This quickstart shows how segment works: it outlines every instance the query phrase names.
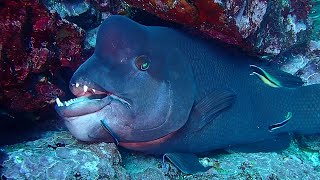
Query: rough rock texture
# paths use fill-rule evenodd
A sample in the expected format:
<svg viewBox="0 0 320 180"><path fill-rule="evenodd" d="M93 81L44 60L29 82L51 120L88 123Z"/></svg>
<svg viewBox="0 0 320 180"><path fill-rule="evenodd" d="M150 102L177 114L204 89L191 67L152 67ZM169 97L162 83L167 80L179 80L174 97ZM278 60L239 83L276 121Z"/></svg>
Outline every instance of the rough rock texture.
<svg viewBox="0 0 320 180"><path fill-rule="evenodd" d="M312 26L308 17L311 7L311 2L308 0L301 1L291 0L254 0L250 1L240 0L222 0L206 1L196 0L192 1L180 0L173 1L171 0L149 1L143 0L139 1L133 0L125 0L131 5L138 7L156 15L163 19L173 21L177 23L193 27L213 38L218 39L224 42L237 45L243 47L253 53L262 56L273 56L277 55L281 52L289 49L294 45L308 41Z"/></svg>
<svg viewBox="0 0 320 180"><path fill-rule="evenodd" d="M298 143L295 142L291 144L290 148L281 152L263 153L237 153L231 154L221 153L215 155L211 154L205 157L199 159L202 164L213 167L206 172L192 175L181 174L170 162L165 162L167 168L163 168L162 162L162 158L129 151L125 150L121 150L121 155L114 144L99 143L89 144L85 144L77 141L67 132L62 131L60 132L47 132L41 139L4 147L0 148L0 173L2 173L2 178L15 179L151 179L204 179L300 179L311 180L320 178L320 173L319 148L315 147L320 143L318 136L298 137ZM304 146L300 144L301 140L305 142Z"/></svg>
<svg viewBox="0 0 320 180"><path fill-rule="evenodd" d="M69 134L65 132L58 132L54 133L47 133L42 139L12 146L5 147L4 150L7 154L8 159L3 162L3 176L10 179L99 179L97 178L113 179L117 178L122 179L126 179L126 174L123 168L120 167L121 157L115 145L103 143L90 145L83 144L78 142Z"/></svg>
<svg viewBox="0 0 320 180"><path fill-rule="evenodd" d="M4 1L0 13L0 32L1 34L0 41L0 101L2 106L18 111L32 111L43 108L54 102L55 97L64 95L63 91L53 83L53 79L62 67L68 67L74 69L83 62L81 42L84 40L84 31L75 25L66 21L60 19L57 14L48 12L45 7L37 1L26 0L21 2L11 1Z"/></svg>
<svg viewBox="0 0 320 180"><path fill-rule="evenodd" d="M278 63L281 67L282 70L298 76L302 78L304 81L306 85L311 84L315 84L320 83L320 69L319 65L320 61L320 40L316 41L312 39L309 43L300 45L285 52L273 59L274 62Z"/></svg>
<svg viewBox="0 0 320 180"><path fill-rule="evenodd" d="M58 13L61 18L76 24L80 27L86 31L94 28L100 25L102 21L112 14L126 14L127 9L125 8L123 3L119 0L112 0L114 1L108 0L83 0L71 1L63 0L65 1L49 0L43 0L44 5L52 12Z"/></svg>
<svg viewBox="0 0 320 180"><path fill-rule="evenodd" d="M320 152L320 136L318 135L313 135L311 136L298 136L296 137L296 141L300 148L301 148L306 151L313 152ZM315 160L319 160L320 157L315 157L314 161Z"/></svg>
<svg viewBox="0 0 320 180"><path fill-rule="evenodd" d="M52 105L57 96L62 97L68 92L68 81L74 70L93 52L91 46L84 46L85 30L89 31L95 28L107 17L114 13L124 13L125 11L120 1L58 1L46 0L42 1L32 0L13 1L9 0L5 0L0 2L0 107L5 107L5 109L18 112L29 112L41 110L53 110Z"/></svg>

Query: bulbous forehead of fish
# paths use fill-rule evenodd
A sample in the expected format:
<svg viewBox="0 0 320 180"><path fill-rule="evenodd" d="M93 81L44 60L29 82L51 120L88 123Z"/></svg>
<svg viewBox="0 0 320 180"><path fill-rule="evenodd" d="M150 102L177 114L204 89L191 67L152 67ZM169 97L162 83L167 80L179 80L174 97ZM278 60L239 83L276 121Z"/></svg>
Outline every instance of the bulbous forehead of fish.
<svg viewBox="0 0 320 180"><path fill-rule="evenodd" d="M113 54L122 53L129 53L132 51L136 51L145 47L147 43L148 35L145 26L139 24L127 18L116 16L112 16L103 22L99 28L98 35L97 33L96 47L95 51L99 56L103 57L107 57Z"/></svg>
<svg viewBox="0 0 320 180"><path fill-rule="evenodd" d="M138 24L126 18L117 16L106 20L101 26L98 34L95 55L91 58L81 67L77 74L81 77L82 72L92 72L88 77L107 91L124 99L129 99L132 105L132 109L127 109L124 105L117 101L113 101L108 110L105 110L101 117L105 117L105 125L114 136L118 136L120 140L131 141L148 141L157 139L181 128L187 120L193 103L193 85L192 72L190 69L189 64L184 62L184 57L182 53L176 49L172 48L163 48L168 45L162 36L167 36L168 32L158 38L158 31L154 32L152 28L145 30L146 27ZM149 65L145 65L146 69L141 69L141 60L150 60ZM122 55L128 58L127 63L120 63ZM147 44L149 36L152 43ZM161 29L161 31L167 31L167 29ZM140 57L139 61L135 60ZM135 64L138 61L139 65Z"/></svg>

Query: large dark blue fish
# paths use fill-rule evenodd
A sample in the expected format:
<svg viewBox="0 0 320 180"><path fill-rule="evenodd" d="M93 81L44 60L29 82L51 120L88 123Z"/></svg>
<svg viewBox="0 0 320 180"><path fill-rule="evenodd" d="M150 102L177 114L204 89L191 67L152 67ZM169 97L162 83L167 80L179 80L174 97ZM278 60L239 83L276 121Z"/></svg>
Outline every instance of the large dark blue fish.
<svg viewBox="0 0 320 180"><path fill-rule="evenodd" d="M234 54L214 43L191 37L181 32L163 27L147 27L121 16L112 16L103 22L98 32L95 52L74 74L70 82L70 89L78 98L63 102L58 99L56 109L70 131L78 139L84 141L99 141L114 142L126 148L150 153L163 154L184 172L189 173L206 170L199 163L193 154L218 149L235 149L245 151L261 151L285 148L290 141L288 134L292 132L296 133L309 134L320 132L320 85L302 86L302 80L289 74L266 66L253 65L253 58L245 55Z"/></svg>

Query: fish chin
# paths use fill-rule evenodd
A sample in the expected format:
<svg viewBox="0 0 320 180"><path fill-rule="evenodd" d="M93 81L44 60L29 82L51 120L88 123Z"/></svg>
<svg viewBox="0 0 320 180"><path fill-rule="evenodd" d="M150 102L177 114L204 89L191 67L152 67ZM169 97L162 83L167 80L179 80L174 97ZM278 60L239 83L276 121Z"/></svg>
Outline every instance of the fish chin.
<svg viewBox="0 0 320 180"><path fill-rule="evenodd" d="M67 127L73 136L82 141L95 141L114 142L114 139L104 127L101 122L102 120L106 119L111 120L110 127L113 129L114 126L119 127L127 119L128 109L129 103L122 99L113 95L107 95L100 99L95 99L92 97L81 97L62 102L57 98L56 112L64 119L66 127Z"/></svg>
<svg viewBox="0 0 320 180"><path fill-rule="evenodd" d="M118 137L125 135L130 134L130 129L125 128L124 124L127 120L129 115L128 110L121 102L116 101L112 101L112 102L101 109L97 111L79 116L69 117L64 117L65 123L71 134L79 140L84 141L97 141L102 140L105 142L114 142L114 134L110 134L110 131L107 131L101 122L103 120L108 120L108 126L112 132L116 133Z"/></svg>
<svg viewBox="0 0 320 180"><path fill-rule="evenodd" d="M99 114L99 112L95 112L95 113L88 114L80 116L74 117L65 117L63 118L66 126L72 135L77 139L81 141L95 141L99 140L97 133L98 129L101 125L98 114Z"/></svg>

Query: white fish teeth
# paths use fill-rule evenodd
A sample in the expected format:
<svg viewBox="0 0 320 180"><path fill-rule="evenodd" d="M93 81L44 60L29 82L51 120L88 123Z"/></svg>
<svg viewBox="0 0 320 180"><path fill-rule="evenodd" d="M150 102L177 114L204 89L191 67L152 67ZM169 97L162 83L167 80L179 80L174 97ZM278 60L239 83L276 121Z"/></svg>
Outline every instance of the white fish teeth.
<svg viewBox="0 0 320 180"><path fill-rule="evenodd" d="M76 83L76 87L79 87L79 83Z"/></svg>
<svg viewBox="0 0 320 180"><path fill-rule="evenodd" d="M56 100L56 104L57 102L58 107L65 106L63 104L57 96Z"/></svg>
<svg viewBox="0 0 320 180"><path fill-rule="evenodd" d="M95 93L97 91L94 89L92 89L93 93Z"/></svg>
<svg viewBox="0 0 320 180"><path fill-rule="evenodd" d="M87 92L88 88L88 86L84 85L83 87L83 91L86 92Z"/></svg>
<svg viewBox="0 0 320 180"><path fill-rule="evenodd" d="M78 100L78 98L70 99L71 100L60 102L62 101L58 98L56 98L56 102L58 106L58 107L67 106L71 105L72 104Z"/></svg>
<svg viewBox="0 0 320 180"><path fill-rule="evenodd" d="M70 104L68 102L64 102L65 106L69 106Z"/></svg>

